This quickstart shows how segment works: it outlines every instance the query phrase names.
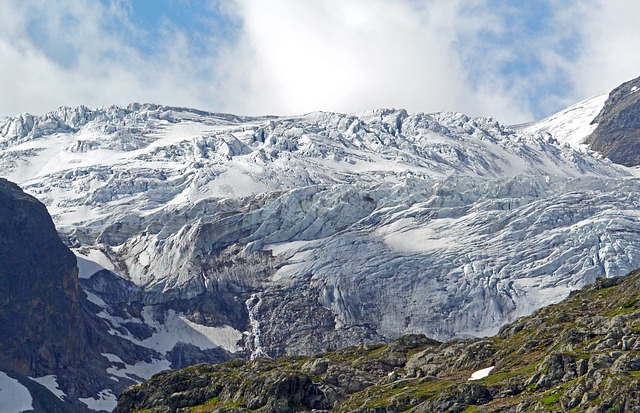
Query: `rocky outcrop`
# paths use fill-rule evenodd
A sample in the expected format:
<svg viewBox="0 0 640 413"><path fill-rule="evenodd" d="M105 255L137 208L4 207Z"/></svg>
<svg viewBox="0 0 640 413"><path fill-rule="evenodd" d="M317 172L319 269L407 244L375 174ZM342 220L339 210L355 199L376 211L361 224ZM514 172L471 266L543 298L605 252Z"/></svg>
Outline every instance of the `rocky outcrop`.
<svg viewBox="0 0 640 413"><path fill-rule="evenodd" d="M143 384L132 387L121 395L115 413L143 411L150 413L255 411L276 412L334 411L339 412L559 412L563 411L610 412L638 412L640 407L640 332L637 321L640 316L640 270L623 277L599 280L593 285L573 293L561 303L547 307L502 328L496 337L440 343L420 335L410 335L386 345L370 343L335 351L324 352L311 357L261 358L249 362L236 360L218 365L199 364L180 370L161 373ZM486 373L469 380L483 369Z"/></svg>
<svg viewBox="0 0 640 413"><path fill-rule="evenodd" d="M591 149L599 152L616 163L628 166L635 166L640 164L640 77L620 85L611 92L603 108L592 122L599 125L586 140Z"/></svg>
<svg viewBox="0 0 640 413"><path fill-rule="evenodd" d="M114 368L105 353L133 364L139 361L150 361L155 353L109 333L109 326L95 314L101 310L86 299L86 295L79 287L76 257L62 242L44 205L33 197L25 193L16 185L0 177L0 371L17 380L31 393L35 412L87 412L90 407L79 399L91 400L103 391L113 396L137 381L125 375L116 378L106 370ZM37 381L44 377L46 382L53 382L61 393L55 395Z"/></svg>
<svg viewBox="0 0 640 413"><path fill-rule="evenodd" d="M0 178L0 328L2 335L0 342L0 365L25 375L38 376L49 374L62 366L80 367L87 364L86 351L89 341L80 306L76 259L73 253L62 243L44 205L25 193L16 185Z"/></svg>

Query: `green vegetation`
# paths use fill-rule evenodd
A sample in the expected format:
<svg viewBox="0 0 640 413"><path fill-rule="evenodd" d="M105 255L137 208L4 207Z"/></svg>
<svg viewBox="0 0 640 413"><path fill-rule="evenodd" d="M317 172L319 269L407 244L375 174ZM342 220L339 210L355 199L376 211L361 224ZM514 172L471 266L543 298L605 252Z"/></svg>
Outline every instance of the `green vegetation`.
<svg viewBox="0 0 640 413"><path fill-rule="evenodd" d="M242 410L242 405L240 402L228 401L220 401L218 397L215 397L200 405L190 407L190 413L209 413L217 411L224 409L233 411L234 410Z"/></svg>
<svg viewBox="0 0 640 413"><path fill-rule="evenodd" d="M559 391L555 391L551 394L542 398L541 401L543 405L547 408L551 408L558 404L559 401L564 392L565 391L561 390Z"/></svg>

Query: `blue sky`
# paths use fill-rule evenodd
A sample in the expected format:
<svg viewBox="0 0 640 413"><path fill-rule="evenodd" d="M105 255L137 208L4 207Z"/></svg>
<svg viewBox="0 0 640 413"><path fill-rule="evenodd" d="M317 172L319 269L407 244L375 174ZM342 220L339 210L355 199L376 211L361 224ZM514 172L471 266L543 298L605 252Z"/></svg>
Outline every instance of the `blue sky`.
<svg viewBox="0 0 640 413"><path fill-rule="evenodd" d="M316 110L352 112L381 107L402 107L412 112L459 111L475 116L493 116L508 124L541 118L589 96L604 92L640 74L640 54L636 53L640 32L635 16L640 15L640 3L622 0L375 0L56 0L5 0L0 7L0 116L25 112L43 113L61 106L127 104L131 102L152 102L243 114L298 114Z"/></svg>
<svg viewBox="0 0 640 413"><path fill-rule="evenodd" d="M151 53L156 49L156 41L163 38L163 31L169 29L177 30L188 36L190 46L198 53L208 53L211 46L210 39L216 38L220 41L231 40L238 30L240 22L223 13L217 3L204 0L135 0L130 2L127 8L131 22L145 34L144 40L134 43L135 47L139 48L142 52ZM110 4L110 0L101 0L106 5Z"/></svg>

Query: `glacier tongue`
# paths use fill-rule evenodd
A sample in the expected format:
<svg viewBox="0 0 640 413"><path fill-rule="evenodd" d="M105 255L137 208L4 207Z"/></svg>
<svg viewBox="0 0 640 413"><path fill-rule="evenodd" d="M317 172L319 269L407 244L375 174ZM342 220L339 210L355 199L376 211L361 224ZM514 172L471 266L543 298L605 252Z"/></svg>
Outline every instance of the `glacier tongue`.
<svg viewBox="0 0 640 413"><path fill-rule="evenodd" d="M249 355L309 352L366 340L387 340L406 333L425 333L436 338L490 334L509 320L562 297L599 276L621 275L640 265L640 252L635 244L638 232L639 183L627 170L589 152L562 145L549 134L513 130L492 119L468 117L458 113L410 114L402 110L384 109L349 115L319 112L297 117L246 118L164 106L135 104L125 108L64 108L41 117L22 115L0 124L0 171L46 203L64 236L83 258L83 284L93 301L105 307L104 317L118 331L146 321L131 311L116 310L133 302L156 308L157 320L178 319L216 329L244 332L237 345ZM147 322L148 334L159 334L160 324ZM111 276L85 273L105 267ZM225 340L226 351L240 351Z"/></svg>

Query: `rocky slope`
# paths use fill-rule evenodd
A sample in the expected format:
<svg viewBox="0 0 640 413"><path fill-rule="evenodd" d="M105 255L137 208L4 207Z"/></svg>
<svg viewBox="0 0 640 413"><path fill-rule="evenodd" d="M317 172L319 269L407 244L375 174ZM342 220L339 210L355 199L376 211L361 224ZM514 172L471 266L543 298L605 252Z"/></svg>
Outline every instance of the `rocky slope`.
<svg viewBox="0 0 640 413"><path fill-rule="evenodd" d="M628 166L635 166L640 165L640 95L638 91L640 87L640 78L636 78L621 85L609 93L595 96L571 106L566 109L543 120L524 125L519 125L518 128L532 133L547 133L560 142L567 143L576 148L590 149L596 151L616 163Z"/></svg>
<svg viewBox="0 0 640 413"><path fill-rule="evenodd" d="M34 198L24 193L14 184L0 178L0 294L2 301L0 308L0 323L3 338L0 342L0 362L23 374L47 373L61 364L79 366L85 363L83 350L87 345L79 302L76 259L73 253L62 243L44 206Z"/></svg>
<svg viewBox="0 0 640 413"><path fill-rule="evenodd" d="M640 165L640 92L640 77L623 84L611 92L602 110L593 121L597 126L593 133L586 139L586 143L594 150L598 151L614 162L629 166Z"/></svg>
<svg viewBox="0 0 640 413"><path fill-rule="evenodd" d="M145 383L130 388L119 397L116 413L133 412L164 413L173 412L228 412L232 411L291 412L318 411L353 412L547 412L571 411L603 412L636 412L640 410L640 270L623 277L598 280L595 284L573 293L561 303L547 307L502 328L496 337L440 343L419 335L406 336L389 344L367 344L336 351L324 352L310 357L260 358L250 362L238 360L217 365L200 364L184 369L160 373Z"/></svg>

